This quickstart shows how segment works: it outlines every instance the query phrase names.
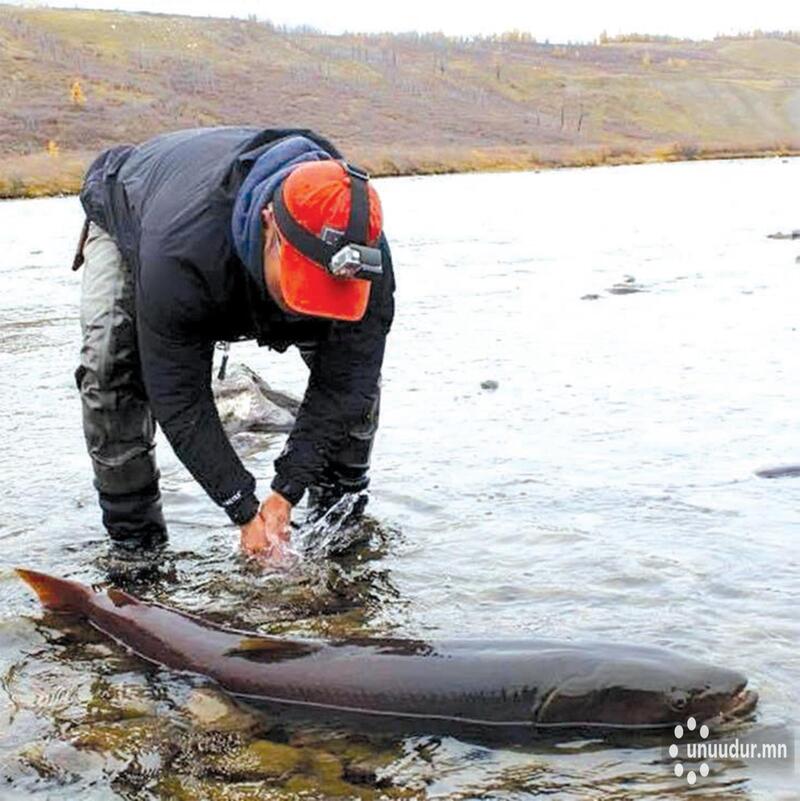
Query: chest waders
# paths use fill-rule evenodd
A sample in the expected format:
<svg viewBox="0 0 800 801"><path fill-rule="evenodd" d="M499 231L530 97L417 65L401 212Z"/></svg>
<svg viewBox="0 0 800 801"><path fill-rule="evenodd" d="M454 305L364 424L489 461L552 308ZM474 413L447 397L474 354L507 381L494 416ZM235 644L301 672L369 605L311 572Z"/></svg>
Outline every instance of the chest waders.
<svg viewBox="0 0 800 801"><path fill-rule="evenodd" d="M94 473L104 525L113 540L133 546L151 547L166 540L166 528L162 512L154 445L155 425L141 377L136 336L133 275L110 235L91 222L82 235L83 272L80 310L82 343L76 378L82 402L84 434Z"/></svg>

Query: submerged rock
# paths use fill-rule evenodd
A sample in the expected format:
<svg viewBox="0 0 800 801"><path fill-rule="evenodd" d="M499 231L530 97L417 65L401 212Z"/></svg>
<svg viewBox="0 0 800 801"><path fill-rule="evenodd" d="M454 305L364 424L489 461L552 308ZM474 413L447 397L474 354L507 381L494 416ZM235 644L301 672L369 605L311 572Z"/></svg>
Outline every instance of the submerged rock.
<svg viewBox="0 0 800 801"><path fill-rule="evenodd" d="M393 787L393 782L389 774L391 766L403 757L401 741L392 740L388 748L385 740L377 741L356 735L346 730L307 726L293 731L289 741L291 745L302 750L306 757L300 772L306 781L313 779L320 783L342 782L384 789Z"/></svg>
<svg viewBox="0 0 800 801"><path fill-rule="evenodd" d="M253 714L240 708L227 696L222 693L209 688L193 690L186 705L186 711L194 724L203 730L210 731L247 732L259 726L261 721Z"/></svg>
<svg viewBox="0 0 800 801"><path fill-rule="evenodd" d="M309 760L311 773L318 778L325 782L329 782L338 780L342 778L344 771L344 767L338 757L331 753L324 751L312 751L307 754Z"/></svg>
<svg viewBox="0 0 800 801"><path fill-rule="evenodd" d="M296 770L303 760L304 753L299 749L265 740L256 740L227 754L215 756L207 760L206 766L210 772L216 775L235 780L265 779L269 778L276 779L286 777Z"/></svg>
<svg viewBox="0 0 800 801"><path fill-rule="evenodd" d="M271 433L287 432L291 430L300 401L287 394L273 389L252 370L245 365L236 363L230 366L224 379L220 380L215 376L212 382L212 388L220 418L228 434L232 434L244 431Z"/></svg>
<svg viewBox="0 0 800 801"><path fill-rule="evenodd" d="M69 743L53 739L47 741L28 743L17 753L17 758L22 764L31 769L42 779L64 785L92 775L101 776L105 763L103 756L92 751L81 751Z"/></svg>
<svg viewBox="0 0 800 801"><path fill-rule="evenodd" d="M113 722L155 716L157 709L156 703L152 696L152 690L146 685L129 683L121 684L113 684L100 677L92 685L93 695L87 705L87 711L90 721L94 723L107 722Z"/></svg>
<svg viewBox="0 0 800 801"><path fill-rule="evenodd" d="M172 801L267 801L285 798L284 794L264 782L233 783L220 780L199 779L196 777L177 774L163 775L157 785L158 797Z"/></svg>
<svg viewBox="0 0 800 801"><path fill-rule="evenodd" d="M375 787L384 788L392 786L392 780L387 776L389 766L399 758L399 754L388 751L376 751L354 743L344 755L348 760L344 768L343 777L346 781L357 784L364 784Z"/></svg>
<svg viewBox="0 0 800 801"><path fill-rule="evenodd" d="M167 739L170 733L170 725L163 720L153 717L147 717L111 722L103 722L95 724L86 724L75 729L70 739L77 747L93 749L107 752L132 751L138 750Z"/></svg>
<svg viewBox="0 0 800 801"><path fill-rule="evenodd" d="M326 781L311 777L299 775L290 778L284 785L284 790L305 798L324 798L373 799L378 797L378 793L371 788L357 786L340 779L334 779Z"/></svg>

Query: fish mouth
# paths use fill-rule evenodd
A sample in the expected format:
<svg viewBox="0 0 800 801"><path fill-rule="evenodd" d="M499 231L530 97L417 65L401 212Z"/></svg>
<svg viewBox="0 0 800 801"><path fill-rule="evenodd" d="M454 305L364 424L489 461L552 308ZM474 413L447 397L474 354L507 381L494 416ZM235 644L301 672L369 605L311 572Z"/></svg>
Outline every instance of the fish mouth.
<svg viewBox="0 0 800 801"><path fill-rule="evenodd" d="M741 680L728 690L719 692L708 696L692 709L692 716L701 722L705 722L714 728L720 727L725 728L728 724L736 725L742 722L751 715L756 707L759 699L758 692L746 688L747 680Z"/></svg>
<svg viewBox="0 0 800 801"><path fill-rule="evenodd" d="M720 711L720 717L723 722L735 720L740 720L752 713L758 702L759 697L757 691L746 689L743 685L737 692L733 694Z"/></svg>

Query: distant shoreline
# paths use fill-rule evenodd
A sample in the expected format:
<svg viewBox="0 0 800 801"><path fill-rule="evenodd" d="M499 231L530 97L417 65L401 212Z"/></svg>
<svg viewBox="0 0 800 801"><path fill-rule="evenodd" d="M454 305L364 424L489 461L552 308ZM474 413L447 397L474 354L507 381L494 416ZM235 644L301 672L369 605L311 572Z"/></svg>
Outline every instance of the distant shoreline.
<svg viewBox="0 0 800 801"><path fill-rule="evenodd" d="M471 163L459 160L432 163L425 160L404 164L401 168L386 159L354 159L375 178L480 173L537 171L607 166L629 166L650 164L719 160L782 158L800 157L800 149L789 147L761 149L710 148L688 155L663 149L641 154L623 153L613 149L578 154L572 159L539 161L531 158L528 162L518 156L507 157L486 153L484 158ZM55 158L63 160L63 168L58 161L48 163L47 176L28 175L15 172L10 180L8 165L0 160L0 200L31 199L75 195L79 193L89 160L65 154Z"/></svg>

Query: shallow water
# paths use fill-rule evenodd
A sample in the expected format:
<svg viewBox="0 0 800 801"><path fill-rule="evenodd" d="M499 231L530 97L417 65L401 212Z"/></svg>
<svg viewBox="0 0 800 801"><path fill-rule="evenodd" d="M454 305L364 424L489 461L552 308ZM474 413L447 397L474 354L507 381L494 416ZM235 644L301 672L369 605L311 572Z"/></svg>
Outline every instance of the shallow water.
<svg viewBox="0 0 800 801"><path fill-rule="evenodd" d="M397 316L385 363L382 421L374 456L370 545L341 560L307 558L285 575L260 575L237 558L235 532L161 442L159 452L171 542L161 573L134 587L145 596L263 632L528 636L614 640L665 646L743 671L761 696L756 725L800 725L800 619L800 479L760 479L755 469L800 461L797 403L799 243L767 240L767 233L798 228L799 160L716 162L525 173L378 180L398 277ZM0 798L178 798L177 784L187 775L220 798L344 792L324 783L320 766L307 768L308 784L196 773L185 768L192 754L212 748L186 709L198 681L148 667L79 625L45 618L10 570L19 563L94 583L109 579L109 561L92 490L72 372L77 362L79 277L68 270L81 219L76 198L0 203L0 369L2 376L0 479ZM348 765L354 745L385 754L393 787L432 797L658 798L683 793L660 746L580 742L491 749L451 738L394 738L375 744L350 733L317 737L302 728L282 738ZM800 777L727 764L699 782L692 797L795 798ZM302 392L306 372L299 357L241 344L231 352L278 388ZM249 444L247 463L267 488L280 437ZM120 742L95 730L130 718L147 722L149 736ZM277 738L265 722L257 737ZM180 749L162 748L179 735Z"/></svg>

